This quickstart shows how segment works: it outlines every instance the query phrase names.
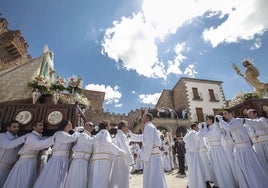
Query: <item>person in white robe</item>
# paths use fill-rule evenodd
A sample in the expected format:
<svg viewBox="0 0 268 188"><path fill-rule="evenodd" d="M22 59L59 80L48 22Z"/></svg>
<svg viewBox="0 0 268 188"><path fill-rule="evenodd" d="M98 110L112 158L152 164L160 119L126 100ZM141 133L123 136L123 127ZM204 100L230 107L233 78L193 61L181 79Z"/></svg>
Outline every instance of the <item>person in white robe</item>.
<svg viewBox="0 0 268 188"><path fill-rule="evenodd" d="M201 157L199 153L199 149L200 141L198 134L198 130L199 130L197 123L193 123L191 126L191 130L189 130L183 138L183 140L185 143L186 155L185 153L186 160L188 167L188 182L187 184L188 188L206 188L206 185L204 173L203 169L204 169Z"/></svg>
<svg viewBox="0 0 268 188"><path fill-rule="evenodd" d="M264 117L260 117L259 119L257 111L254 109L249 109L247 112L248 118L249 118L256 121L252 121L247 124L245 124L245 126L247 129L252 141L254 150L256 151L257 155L265 169L268 174L268 122L266 118Z"/></svg>
<svg viewBox="0 0 268 188"><path fill-rule="evenodd" d="M238 178L236 172L235 166L234 151L234 143L230 132L223 129L221 129L221 143L226 154L227 160L228 160L231 167L232 172L236 181L236 184L238 184Z"/></svg>
<svg viewBox="0 0 268 188"><path fill-rule="evenodd" d="M213 182L215 186L219 187L218 186L218 185L215 179L216 179L215 176L214 171L213 171L211 163L208 156L208 151L206 138L205 136L207 135L200 135L199 133L199 140L200 138L199 144L200 142L199 148L199 152L203 165L204 169L204 174L207 187L210 187L210 182ZM200 124L199 129L199 131L206 126L207 125L204 125Z"/></svg>
<svg viewBox="0 0 268 188"><path fill-rule="evenodd" d="M85 131L80 134L73 148L73 154L71 163L66 180L65 184L65 188L86 188L88 185L88 180L90 175L89 172L89 163L91 155L92 155L94 142L94 137L91 137L90 133L92 132L94 128L94 124L91 122L86 122L84 126L85 130Z"/></svg>
<svg viewBox="0 0 268 188"><path fill-rule="evenodd" d="M118 130L116 136L115 134L114 142L119 148L125 151L126 155L119 155L115 158L112 170L110 188L129 188L130 168L131 167L129 166L134 167L134 160L129 145L129 141L127 137L127 133L129 129L129 126L127 121L121 120L118 124Z"/></svg>
<svg viewBox="0 0 268 188"><path fill-rule="evenodd" d="M49 187L58 188L63 188L65 179L67 175L69 164L69 160L71 144L76 141L80 133L76 130L71 136L68 132L72 130L72 123L68 120L62 120L58 128L58 131L54 134L55 140L55 142L52 148L52 156L42 170L36 181L34 185L34 188L45 188Z"/></svg>
<svg viewBox="0 0 268 188"><path fill-rule="evenodd" d="M111 180L112 163L116 156L121 155L126 155L125 151L116 146L112 141L111 135L110 134L108 130L109 130L109 122L107 121L101 121L99 124L99 131L96 136L93 148L94 148L93 153L91 160L90 169L89 183L88 187L91 188L109 188L109 187Z"/></svg>
<svg viewBox="0 0 268 188"><path fill-rule="evenodd" d="M34 122L33 125L33 131L27 136L23 146L19 151L18 153L20 156L18 161L16 162L3 186L3 188L29 188L33 187L35 181L37 176L37 163L38 163L37 159L38 153L39 151L49 147L54 144L54 136L52 136L46 139L42 139L42 134L44 127L44 123L42 122Z"/></svg>
<svg viewBox="0 0 268 188"><path fill-rule="evenodd" d="M163 165L165 173L166 172L170 172L172 170L171 165L171 160L169 155L167 151L165 151L162 159L163 161Z"/></svg>
<svg viewBox="0 0 268 188"><path fill-rule="evenodd" d="M131 138L132 141L141 142L142 142L143 148L141 152L140 157L144 162L143 175L143 187L146 188L165 188L167 187L162 160L161 159L161 154L160 148L161 144L160 133L152 123L153 115L149 113L143 115L142 120L144 124L144 130L143 134L139 135L134 134L132 133L130 134Z"/></svg>
<svg viewBox="0 0 268 188"><path fill-rule="evenodd" d="M216 177L216 182L213 181L214 184L219 187L237 188L238 186L237 182L236 181L228 159L227 160L227 155L221 143L221 134L222 132L217 122L213 122L215 121L215 117L212 115L207 115L206 118L206 123L202 123L204 125L200 131L200 134L206 136L208 144L208 154L213 170L214 173Z"/></svg>
<svg viewBox="0 0 268 188"><path fill-rule="evenodd" d="M7 130L5 133L1 133L0 136L0 187L2 187L11 169L15 163L18 159L18 152L25 140L28 135L26 135L18 137L17 134L19 130L21 124L17 121L11 121L7 126Z"/></svg>
<svg viewBox="0 0 268 188"><path fill-rule="evenodd" d="M220 127L226 130L231 132L232 137L235 143L234 150L234 155L236 170L237 175L239 183L239 187L248 188L253 188L251 187L257 188L266 187L268 184L268 173L266 173L260 161L257 156L256 152L253 150L250 138L244 125L249 121L249 119L235 118L233 116L232 110L228 109L223 109L223 116L227 121L223 120L222 116L216 114L216 118L218 119Z"/></svg>

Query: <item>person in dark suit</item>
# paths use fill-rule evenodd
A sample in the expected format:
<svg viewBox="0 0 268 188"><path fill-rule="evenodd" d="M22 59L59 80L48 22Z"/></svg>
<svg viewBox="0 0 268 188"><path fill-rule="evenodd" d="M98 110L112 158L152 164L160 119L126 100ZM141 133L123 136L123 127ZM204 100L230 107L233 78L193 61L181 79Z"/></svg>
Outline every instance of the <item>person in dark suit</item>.
<svg viewBox="0 0 268 188"><path fill-rule="evenodd" d="M174 147L177 158L178 158L179 168L178 174L182 175L186 175L185 170L185 155L186 151L185 148L185 144L181 137L179 137L175 142Z"/></svg>

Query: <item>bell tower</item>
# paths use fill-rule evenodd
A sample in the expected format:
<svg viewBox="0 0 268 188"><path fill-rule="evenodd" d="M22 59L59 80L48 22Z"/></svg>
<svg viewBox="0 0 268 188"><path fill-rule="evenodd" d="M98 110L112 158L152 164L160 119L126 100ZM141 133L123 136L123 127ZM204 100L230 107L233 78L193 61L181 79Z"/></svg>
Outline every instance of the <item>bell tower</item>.
<svg viewBox="0 0 268 188"><path fill-rule="evenodd" d="M28 53L28 45L27 43L22 36L20 31L18 30L9 30L8 27L8 23L6 19L0 17L0 52L1 50L0 57L0 71L15 67L22 64L28 60L32 59L30 55Z"/></svg>

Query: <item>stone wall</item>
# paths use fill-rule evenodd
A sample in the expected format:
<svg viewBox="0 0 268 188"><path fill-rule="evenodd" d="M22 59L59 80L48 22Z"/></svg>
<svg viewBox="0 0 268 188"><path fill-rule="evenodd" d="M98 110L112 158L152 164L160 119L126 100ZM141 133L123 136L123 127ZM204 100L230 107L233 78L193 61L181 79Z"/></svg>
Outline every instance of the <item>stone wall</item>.
<svg viewBox="0 0 268 188"><path fill-rule="evenodd" d="M1 86L0 95L0 102L19 100L24 99L31 98L31 94L32 94L31 90L32 89L27 86L27 82L35 78L39 73L42 60L42 56L33 60L16 67L3 71L0 72L0 88Z"/></svg>
<svg viewBox="0 0 268 188"><path fill-rule="evenodd" d="M183 108L187 108L185 109L189 110L188 106L189 104L188 105L189 98L189 94L185 85L185 84L184 80L180 80L174 87L173 89L174 107L177 110Z"/></svg>

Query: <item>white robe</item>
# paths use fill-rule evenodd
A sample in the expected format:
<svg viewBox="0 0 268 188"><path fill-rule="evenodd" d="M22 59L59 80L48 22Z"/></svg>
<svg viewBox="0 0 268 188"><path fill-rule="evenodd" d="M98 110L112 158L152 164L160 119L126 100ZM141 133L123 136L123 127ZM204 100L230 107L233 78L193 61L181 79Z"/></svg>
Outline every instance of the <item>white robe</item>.
<svg viewBox="0 0 268 188"><path fill-rule="evenodd" d="M34 188L45 188L49 187L54 188L62 188L64 185L65 178L66 178L69 165L69 153L71 145L71 143L75 142L80 133L76 132L71 135L68 133L64 131L59 131L54 134L55 139L55 142L52 148L52 156L42 170L36 181L34 185Z"/></svg>
<svg viewBox="0 0 268 188"><path fill-rule="evenodd" d="M183 141L185 142L186 155L185 153L186 160L188 167L188 187L191 188L206 188L205 175L204 177L203 165L200 154L199 153L199 137L196 131L194 130L190 130L190 131L186 133L187 134L183 137Z"/></svg>
<svg viewBox="0 0 268 188"><path fill-rule="evenodd" d="M217 186L221 187L234 188L238 187L237 183L234 176L231 166L228 159L227 160L227 155L221 143L221 132L222 132L218 124L213 124L206 128L206 127L200 131L200 133L205 135L209 146L208 153L211 164L216 177L216 182Z"/></svg>
<svg viewBox="0 0 268 188"><path fill-rule="evenodd" d="M244 188L260 188L268 186L268 175L265 171L255 152L252 147L250 138L245 127L243 126L245 119L233 118L229 122L225 122L221 118L219 123L220 127L226 130L231 132L232 137L235 143L234 150L234 156L237 175L239 183L239 187Z"/></svg>
<svg viewBox="0 0 268 188"><path fill-rule="evenodd" d="M26 136L27 135L19 137L15 136L11 133L7 131L6 133L1 133L0 136L0 187L2 187L11 169L15 163L18 159L18 152L21 147L21 144L24 143Z"/></svg>
<svg viewBox="0 0 268 188"><path fill-rule="evenodd" d="M154 125L150 122L145 123L144 134L140 135L131 134L131 140L139 142L142 142L143 146L143 150L141 151L140 158L144 161L143 178L143 187L146 188L165 188L168 186L167 185L164 172L163 165L161 158L161 152L159 148L161 146L161 142L160 135L158 131Z"/></svg>
<svg viewBox="0 0 268 188"><path fill-rule="evenodd" d="M54 142L54 137L50 137L44 140L42 140L41 135L35 131L31 131L33 132L27 136L23 146L19 151L20 158L16 163L9 174L9 175L3 187L4 188L29 188L33 187L33 185L36 179L37 173L37 156L39 151L43 149L47 148L53 144Z"/></svg>
<svg viewBox="0 0 268 188"><path fill-rule="evenodd" d="M88 180L90 175L89 172L89 161L93 151L94 137L92 137L88 134L84 132L80 134L73 148L73 155L71 163L65 184L65 188L86 188L88 185Z"/></svg>
<svg viewBox="0 0 268 188"><path fill-rule="evenodd" d="M200 141L199 154L200 154L204 169L205 181L212 182L216 181L215 180L215 177L214 172L212 168L211 163L208 156L208 150L206 145L205 144L205 139L207 138L203 137L200 137Z"/></svg>
<svg viewBox="0 0 268 188"><path fill-rule="evenodd" d="M245 126L247 129L253 143L253 147L257 154L257 155L265 169L265 170L268 174L268 124L267 119L262 117L263 118L252 119L252 121L249 121L249 119L245 125Z"/></svg>
<svg viewBox="0 0 268 188"><path fill-rule="evenodd" d="M123 155L126 153L125 152L116 146L112 141L110 134L107 130L101 129L95 138L93 155L92 156L90 167L90 172L89 183L88 187L91 188L109 188L109 186L111 179L112 162L116 155Z"/></svg>
<svg viewBox="0 0 268 188"><path fill-rule="evenodd" d="M169 155L167 153L165 156L165 153L162 159L163 161L164 171L168 172L172 170L171 165L171 160Z"/></svg>
<svg viewBox="0 0 268 188"><path fill-rule="evenodd" d="M130 165L134 165L134 161L129 145L129 141L126 135L122 130L118 130L116 135L114 139L114 142L118 147L126 152L126 155L122 156L117 156L114 161L111 178L110 188L128 188L129 186L130 166Z"/></svg>

